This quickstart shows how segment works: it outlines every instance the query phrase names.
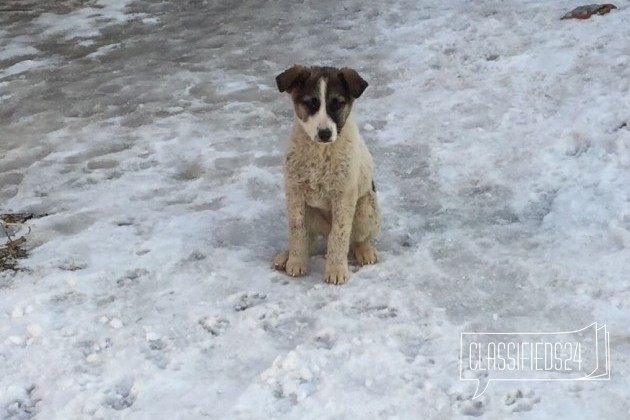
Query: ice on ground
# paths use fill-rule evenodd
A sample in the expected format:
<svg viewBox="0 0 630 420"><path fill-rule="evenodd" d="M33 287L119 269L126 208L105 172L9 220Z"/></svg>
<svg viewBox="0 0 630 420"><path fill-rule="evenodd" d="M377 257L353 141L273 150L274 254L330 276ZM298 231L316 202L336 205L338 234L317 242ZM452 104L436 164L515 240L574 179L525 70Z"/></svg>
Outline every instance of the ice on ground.
<svg viewBox="0 0 630 420"><path fill-rule="evenodd" d="M32 212L29 259L22 261L26 271L0 274L0 418L75 419L158 418L507 418L513 416L532 419L623 418L630 411L630 323L630 215L629 8L584 21L558 20L575 2L445 1L441 2L283 1L64 1L18 2L25 11L0 12L0 212ZM349 284L339 288L323 284L324 257L314 256L309 276L295 280L270 269L273 254L287 245L281 164L293 116L288 98L276 91L274 76L294 63L354 66L371 85L355 105L355 117L374 156L383 223L379 264L353 270ZM474 384L459 380L459 337L463 331L562 331L579 329L597 320L610 330L612 381L595 382L493 382L481 399L473 401Z"/></svg>

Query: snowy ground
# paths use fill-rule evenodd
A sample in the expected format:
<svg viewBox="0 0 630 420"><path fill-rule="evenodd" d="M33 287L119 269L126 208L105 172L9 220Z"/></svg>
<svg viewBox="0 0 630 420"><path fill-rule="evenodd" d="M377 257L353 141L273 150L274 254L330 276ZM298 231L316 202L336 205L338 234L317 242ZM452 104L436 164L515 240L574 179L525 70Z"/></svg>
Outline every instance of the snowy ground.
<svg viewBox="0 0 630 420"><path fill-rule="evenodd" d="M583 419L627 418L630 414L630 69L630 8L627 1L618 2L619 10L584 22L558 19L581 2L484 1L247 1L11 0L0 4L0 213L25 211L47 216L31 220L29 271L0 274L0 418L75 419L170 419L363 418L436 419L464 418ZM281 163L293 116L288 98L276 92L274 76L294 63L354 66L371 85L355 107L355 117L374 156L384 227L378 245L381 259L378 265L353 270L349 284L339 288L323 284L323 256L314 256L311 275L296 280L269 269L274 252L287 246ZM459 381L459 338L463 331L559 331L579 329L595 321L609 326L613 379L600 382L494 382L479 400L471 401L475 383Z"/></svg>

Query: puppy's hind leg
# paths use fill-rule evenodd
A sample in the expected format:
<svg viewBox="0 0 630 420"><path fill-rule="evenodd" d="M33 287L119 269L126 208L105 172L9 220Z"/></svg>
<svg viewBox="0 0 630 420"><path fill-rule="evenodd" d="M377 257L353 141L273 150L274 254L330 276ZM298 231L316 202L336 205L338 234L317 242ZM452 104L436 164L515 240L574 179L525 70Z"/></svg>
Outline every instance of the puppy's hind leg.
<svg viewBox="0 0 630 420"><path fill-rule="evenodd" d="M288 260L289 256L289 250L279 252L274 258L273 261L273 267L277 270L284 271L286 268L286 264Z"/></svg>
<svg viewBox="0 0 630 420"><path fill-rule="evenodd" d="M375 264L378 259L377 252L374 246L368 240L360 242L356 242L351 245L350 249L354 256L357 262L361 266L371 264Z"/></svg>
<svg viewBox="0 0 630 420"><path fill-rule="evenodd" d="M369 241L377 236L380 230L380 214L375 191L371 191L358 200L353 222L350 250L354 255L356 260L359 265L373 264L377 262L377 251Z"/></svg>

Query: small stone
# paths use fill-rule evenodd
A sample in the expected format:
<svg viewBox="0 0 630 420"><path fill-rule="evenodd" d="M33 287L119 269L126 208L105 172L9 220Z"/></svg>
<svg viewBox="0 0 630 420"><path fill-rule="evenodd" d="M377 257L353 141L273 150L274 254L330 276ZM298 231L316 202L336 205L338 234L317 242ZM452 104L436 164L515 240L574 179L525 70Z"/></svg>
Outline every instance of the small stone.
<svg viewBox="0 0 630 420"><path fill-rule="evenodd" d="M312 379L312 374L310 370L306 368L302 368L300 371L300 375L301 379L308 381Z"/></svg>
<svg viewBox="0 0 630 420"><path fill-rule="evenodd" d="M31 337L35 337L34 338L38 337L42 334L43 330L41 326L37 324L32 324L27 326L27 331Z"/></svg>
<svg viewBox="0 0 630 420"><path fill-rule="evenodd" d="M146 339L149 341L155 341L159 340L160 337L157 333L153 332L149 332L147 333L146 334Z"/></svg>
<svg viewBox="0 0 630 420"><path fill-rule="evenodd" d="M103 316L99 318L99 322L102 324L106 324L109 320L106 316Z"/></svg>
<svg viewBox="0 0 630 420"><path fill-rule="evenodd" d="M115 329L119 329L123 327L123 323L119 319L115 318L109 322L110 327L114 328Z"/></svg>
<svg viewBox="0 0 630 420"><path fill-rule="evenodd" d="M99 356L95 353L91 353L86 357L86 361L89 363L94 363L98 361L99 360Z"/></svg>
<svg viewBox="0 0 630 420"><path fill-rule="evenodd" d="M11 313L12 320L13 319L21 318L24 315L24 311L20 308L15 308Z"/></svg>

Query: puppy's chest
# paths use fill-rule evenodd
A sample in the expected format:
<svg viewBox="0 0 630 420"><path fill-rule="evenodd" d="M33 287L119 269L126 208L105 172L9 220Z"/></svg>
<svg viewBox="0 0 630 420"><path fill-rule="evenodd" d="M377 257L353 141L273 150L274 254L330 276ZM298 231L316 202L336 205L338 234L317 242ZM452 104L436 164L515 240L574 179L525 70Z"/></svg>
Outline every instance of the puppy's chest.
<svg viewBox="0 0 630 420"><path fill-rule="evenodd" d="M298 184L300 190L304 195L307 202L310 206L326 209L330 207L331 201L338 192L344 189L344 185L347 185L350 175L350 165L348 161L343 159L335 159L331 154L313 155L306 155L290 152L286 158L287 181Z"/></svg>

